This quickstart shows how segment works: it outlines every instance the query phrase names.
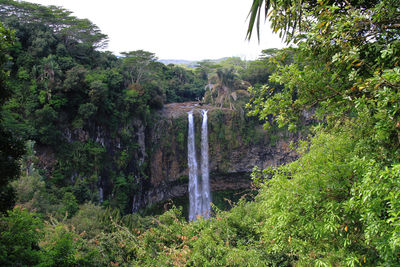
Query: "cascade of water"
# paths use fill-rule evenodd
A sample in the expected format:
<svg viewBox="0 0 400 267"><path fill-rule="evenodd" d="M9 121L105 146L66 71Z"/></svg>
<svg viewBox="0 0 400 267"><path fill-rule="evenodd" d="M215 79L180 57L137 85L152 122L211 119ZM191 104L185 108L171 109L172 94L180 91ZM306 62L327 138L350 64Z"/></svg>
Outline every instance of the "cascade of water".
<svg viewBox="0 0 400 267"><path fill-rule="evenodd" d="M188 155L189 177L189 189L188 187L189 195L189 206L190 204L189 213L189 220L192 221L196 220L197 215L201 213L201 204L202 200L199 188L198 177L198 168L196 156L195 143L195 134L193 113L191 110L188 114L188 121L189 125L188 130Z"/></svg>
<svg viewBox="0 0 400 267"><path fill-rule="evenodd" d="M211 209L210 205L211 199L209 180L209 158L208 151L209 153L208 136L208 125L207 127L208 119L207 110L202 110L202 114L203 118L201 130L201 184L199 183L198 170L198 165L196 157L195 142L195 135L193 111L188 112L188 120L189 124L188 131L188 155L189 177L189 206L190 204L189 213L189 221L195 221L198 215L202 216L205 218L209 218Z"/></svg>
<svg viewBox="0 0 400 267"><path fill-rule="evenodd" d="M210 205L211 199L209 181L209 157L208 153L209 149L208 140L208 129L207 124L208 118L207 114L208 110L202 110L203 119L202 123L201 138L201 165L202 187L202 204L201 213L204 218L209 218L211 209Z"/></svg>
<svg viewBox="0 0 400 267"><path fill-rule="evenodd" d="M104 200L103 188L101 187L99 187L99 201L101 204Z"/></svg>

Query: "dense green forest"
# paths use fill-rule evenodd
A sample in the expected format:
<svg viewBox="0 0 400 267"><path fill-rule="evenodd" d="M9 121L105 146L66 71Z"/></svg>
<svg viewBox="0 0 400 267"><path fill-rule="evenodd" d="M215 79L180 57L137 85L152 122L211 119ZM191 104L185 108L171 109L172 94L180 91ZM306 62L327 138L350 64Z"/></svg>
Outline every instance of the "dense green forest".
<svg viewBox="0 0 400 267"><path fill-rule="evenodd" d="M400 266L400 69L400 2L395 0L371 1L356 0L342 1L272 1L254 0L250 7L248 36L263 29L259 21L267 13L273 30L293 47L280 50L265 50L258 60L246 62L238 58L229 58L219 62L201 61L194 69L160 63L153 53L141 50L125 52L119 57L101 50L106 45L107 37L90 21L74 17L68 10L9 0L1 0L0 5L0 92L2 105L0 131L0 265L9 266L357 266ZM241 199L229 212L214 207L213 218L188 223L182 215L182 207L173 207L161 215L143 216L138 213L130 214L131 195L138 191L148 172L137 143L132 141L139 127L132 120L150 127L157 118L155 114L167 103L200 100L215 106L244 111L263 122L266 129L281 128L297 132L303 127L302 116L312 116L316 124L309 128L311 133L306 139L292 145L300 155L298 160L275 168L253 169L252 178L258 193ZM119 141L120 150L112 150L101 143L105 136ZM100 202L98 187L103 185L111 189Z"/></svg>

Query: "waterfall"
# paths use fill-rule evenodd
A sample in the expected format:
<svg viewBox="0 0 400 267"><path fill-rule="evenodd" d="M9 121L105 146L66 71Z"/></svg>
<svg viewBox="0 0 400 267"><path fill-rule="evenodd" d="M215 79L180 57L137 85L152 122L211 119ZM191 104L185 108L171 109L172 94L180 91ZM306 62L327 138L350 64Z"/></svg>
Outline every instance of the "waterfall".
<svg viewBox="0 0 400 267"><path fill-rule="evenodd" d="M208 133L207 120L208 122L207 110L202 110L203 119L202 123L201 136L201 165L202 187L202 208L201 213L204 218L209 218L211 209L210 204L211 200L209 182L209 164L208 149L209 151L208 142Z"/></svg>
<svg viewBox="0 0 400 267"><path fill-rule="evenodd" d="M191 221L196 220L197 215L200 213L201 205L202 200L199 188L198 175L198 168L196 156L195 141L195 135L194 122L193 111L188 112L188 121L189 125L188 130L188 155L189 177L189 189L188 187L189 195L189 206L190 204L189 213L189 220Z"/></svg>
<svg viewBox="0 0 400 267"><path fill-rule="evenodd" d="M188 130L188 155L189 177L189 206L190 204L189 213L189 220L192 221L196 220L198 215L206 218L210 218L210 205L211 199L209 183L209 170L208 147L207 110L202 110L203 119L201 131L201 185L199 181L198 170L198 165L196 157L195 140L195 135L193 111L188 112L188 121L189 125Z"/></svg>
<svg viewBox="0 0 400 267"><path fill-rule="evenodd" d="M101 187L99 187L99 203L102 203L104 200L103 188Z"/></svg>

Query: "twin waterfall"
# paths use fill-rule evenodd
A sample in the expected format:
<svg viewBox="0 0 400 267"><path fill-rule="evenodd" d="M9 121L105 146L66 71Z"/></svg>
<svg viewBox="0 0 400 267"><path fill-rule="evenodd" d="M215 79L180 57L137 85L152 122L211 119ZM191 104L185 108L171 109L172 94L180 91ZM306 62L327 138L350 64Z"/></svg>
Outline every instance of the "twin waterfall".
<svg viewBox="0 0 400 267"><path fill-rule="evenodd" d="M209 183L209 170L208 145L207 110L202 110L202 114L203 118L201 132L201 184L199 180L198 165L196 155L194 122L193 111L188 112L188 121L189 125L188 130L188 155L189 177L189 203L190 207L189 212L189 220L192 221L196 220L198 215L204 218L210 218L210 205L211 199Z"/></svg>

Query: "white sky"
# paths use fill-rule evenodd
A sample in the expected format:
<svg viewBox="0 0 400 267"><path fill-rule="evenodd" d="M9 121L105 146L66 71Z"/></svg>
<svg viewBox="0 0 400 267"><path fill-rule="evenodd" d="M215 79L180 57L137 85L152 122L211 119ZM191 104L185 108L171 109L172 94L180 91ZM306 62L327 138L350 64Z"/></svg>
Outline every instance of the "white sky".
<svg viewBox="0 0 400 267"><path fill-rule="evenodd" d="M52 5L61 6L71 11L79 18L87 18L99 27L103 33L108 34L109 42L107 49L117 54L121 52L141 49L155 53L159 59L180 59L191 60L214 59L232 56L237 56L247 59L255 59L263 49L272 48L280 48L284 47L277 34L272 34L268 24L263 25L261 29L261 39L259 45L254 31L252 40L248 42L245 38L248 21L247 16L253 0L120 0L107 1L102 0L29 0L27 1L44 5Z"/></svg>

